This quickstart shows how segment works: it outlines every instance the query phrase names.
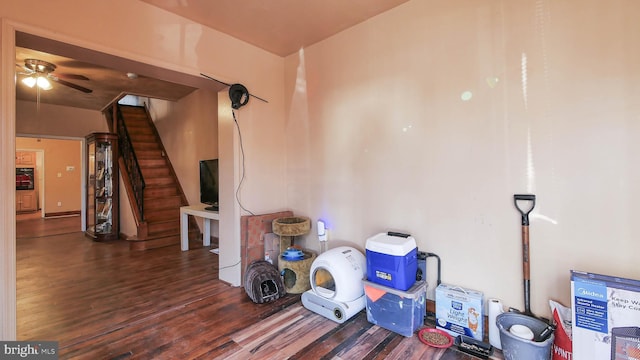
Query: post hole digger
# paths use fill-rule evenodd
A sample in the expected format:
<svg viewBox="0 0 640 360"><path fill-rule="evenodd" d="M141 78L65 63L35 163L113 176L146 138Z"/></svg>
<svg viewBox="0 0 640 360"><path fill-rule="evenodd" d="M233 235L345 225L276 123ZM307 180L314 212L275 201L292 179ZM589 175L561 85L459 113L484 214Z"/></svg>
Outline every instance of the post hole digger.
<svg viewBox="0 0 640 360"><path fill-rule="evenodd" d="M554 332L555 328L547 319L537 317L531 310L530 301L530 252L529 215L534 208L536 203L536 195L532 194L514 194L514 202L516 209L520 212L521 216L522 251L523 269L524 306L524 310L522 314L539 319L549 324L545 330L535 336L535 341L543 341L549 337Z"/></svg>

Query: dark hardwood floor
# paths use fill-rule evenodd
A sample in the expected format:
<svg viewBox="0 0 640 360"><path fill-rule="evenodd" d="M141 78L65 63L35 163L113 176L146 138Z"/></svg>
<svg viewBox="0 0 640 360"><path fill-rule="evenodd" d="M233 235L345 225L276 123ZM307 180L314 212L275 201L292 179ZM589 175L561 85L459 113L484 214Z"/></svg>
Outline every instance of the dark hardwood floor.
<svg viewBox="0 0 640 360"><path fill-rule="evenodd" d="M253 304L241 287L234 288L218 280L218 256L202 246L182 253L178 245L145 251L130 251L127 243L120 241L101 243L92 241L79 231L80 217L53 219L30 219L17 221L17 312L19 340L58 340L61 359L344 359L474 359L453 349L441 350L423 345L415 336L407 338L368 323L364 311L343 324L337 324L303 308L298 295L290 295L268 304Z"/></svg>

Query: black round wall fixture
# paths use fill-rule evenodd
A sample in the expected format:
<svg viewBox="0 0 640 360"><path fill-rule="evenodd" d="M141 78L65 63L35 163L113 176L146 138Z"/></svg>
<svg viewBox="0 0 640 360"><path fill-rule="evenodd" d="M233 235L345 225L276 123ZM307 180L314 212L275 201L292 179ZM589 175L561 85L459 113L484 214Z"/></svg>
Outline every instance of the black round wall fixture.
<svg viewBox="0 0 640 360"><path fill-rule="evenodd" d="M243 106L247 104L249 100L249 93L246 87L241 84L236 84L230 85L229 91L229 95L231 103L233 109L238 109Z"/></svg>

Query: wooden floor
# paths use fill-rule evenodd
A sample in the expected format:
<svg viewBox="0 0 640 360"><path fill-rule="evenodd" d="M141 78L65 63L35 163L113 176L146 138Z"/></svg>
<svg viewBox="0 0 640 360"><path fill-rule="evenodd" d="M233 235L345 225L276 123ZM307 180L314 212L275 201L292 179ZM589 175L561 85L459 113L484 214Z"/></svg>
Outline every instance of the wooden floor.
<svg viewBox="0 0 640 360"><path fill-rule="evenodd" d="M303 308L297 295L289 295L270 304L253 304L242 288L233 288L218 280L218 256L202 246L183 253L175 246L139 252L130 252L128 244L120 241L100 243L88 239L79 230L80 218L18 220L17 225L17 311L19 340L58 340L60 359L375 359L473 359L453 349L441 350L422 345L415 336L407 338L368 323L364 311L343 324L337 324Z"/></svg>

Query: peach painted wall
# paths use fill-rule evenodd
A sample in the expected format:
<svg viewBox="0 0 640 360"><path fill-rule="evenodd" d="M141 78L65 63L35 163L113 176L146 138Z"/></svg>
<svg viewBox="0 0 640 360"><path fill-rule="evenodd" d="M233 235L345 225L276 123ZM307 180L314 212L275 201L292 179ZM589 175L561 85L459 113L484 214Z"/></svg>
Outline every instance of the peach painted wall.
<svg viewBox="0 0 640 360"><path fill-rule="evenodd" d="M383 231L394 230L413 233L421 250L436 252L443 260L443 281L483 291L486 297L499 297L508 306L523 309L521 218L513 203L514 193L536 193L538 202L531 216L531 291L533 312L549 315L549 298L570 306L570 269L574 269L638 279L640 244L634 231L640 215L640 174L636 158L640 151L640 47L638 43L640 2L619 0L426 1L414 0L286 58L285 72L287 156L287 205L297 213L327 220L330 231L330 244L347 241L364 250L366 238ZM428 269L431 299L435 280L435 269ZM306 236L307 247L319 248L316 236Z"/></svg>
<svg viewBox="0 0 640 360"><path fill-rule="evenodd" d="M81 162L82 146L82 141L78 140L35 138L18 137L16 140L16 149L31 150L43 150L44 178L44 189L45 193L44 205L46 214L68 212L80 212L82 204L81 196L82 166Z"/></svg>
<svg viewBox="0 0 640 360"><path fill-rule="evenodd" d="M87 135L93 132L108 132L106 120L100 111L96 111L42 103L38 106L35 102L25 101L16 101L16 134L24 134L83 138Z"/></svg>

